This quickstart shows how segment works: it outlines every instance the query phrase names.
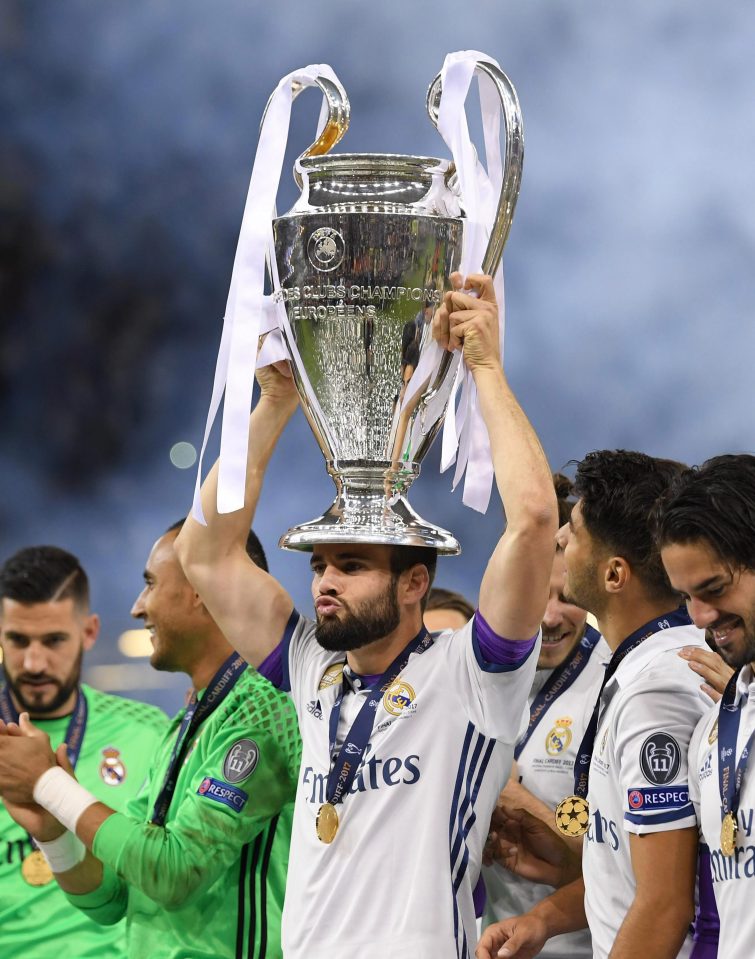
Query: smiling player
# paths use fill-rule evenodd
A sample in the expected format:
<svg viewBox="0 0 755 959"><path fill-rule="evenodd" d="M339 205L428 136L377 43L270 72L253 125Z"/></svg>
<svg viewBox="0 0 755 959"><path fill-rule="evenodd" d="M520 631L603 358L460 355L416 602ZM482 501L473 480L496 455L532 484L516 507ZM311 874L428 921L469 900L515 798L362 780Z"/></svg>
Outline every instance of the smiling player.
<svg viewBox="0 0 755 959"><path fill-rule="evenodd" d="M711 631L719 653L735 671L720 702L703 717L689 746L690 795L698 813L705 860L709 857L713 891L720 920L718 957L734 957L751 955L755 924L750 906L755 863L755 779L748 759L755 737L755 456L743 454L714 457L698 469L685 472L658 510L658 536L663 562L673 586L683 594L691 617L698 626Z"/></svg>

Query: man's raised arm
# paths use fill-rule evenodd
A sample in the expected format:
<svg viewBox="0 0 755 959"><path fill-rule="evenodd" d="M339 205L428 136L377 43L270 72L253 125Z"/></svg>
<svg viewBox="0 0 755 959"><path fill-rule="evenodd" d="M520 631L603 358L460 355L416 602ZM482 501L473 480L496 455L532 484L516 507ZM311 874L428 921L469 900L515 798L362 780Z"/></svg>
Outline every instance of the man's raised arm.
<svg viewBox="0 0 755 959"><path fill-rule="evenodd" d="M262 393L250 419L250 435L244 508L231 513L219 514L217 510L217 483L218 463L214 465L202 487L202 506L207 525L203 526L189 515L175 543L175 549L187 577L228 640L252 666L259 666L279 642L293 607L292 600L284 588L270 575L255 565L246 553L245 544L259 498L266 469L278 440L298 403L297 395L290 375L286 376L274 365L257 371Z"/></svg>
<svg viewBox="0 0 755 959"><path fill-rule="evenodd" d="M480 295L475 297L458 290L459 274L454 274L455 290L448 294L437 315L440 328L436 333L442 345L455 348L463 341L465 362L472 372L477 389L479 406L488 431L495 474L507 521L506 529L491 557L481 584L479 606L482 616L497 635L514 640L529 640L538 632L546 606L558 522L557 505L550 468L537 436L511 390L501 367L498 328L498 309L491 277L470 276L465 283Z"/></svg>

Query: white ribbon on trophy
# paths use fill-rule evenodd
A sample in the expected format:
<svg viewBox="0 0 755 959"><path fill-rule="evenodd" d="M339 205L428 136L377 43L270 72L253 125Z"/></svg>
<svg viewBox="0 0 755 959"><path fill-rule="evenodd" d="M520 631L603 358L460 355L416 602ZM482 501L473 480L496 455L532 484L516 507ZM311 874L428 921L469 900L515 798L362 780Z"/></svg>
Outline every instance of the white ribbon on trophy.
<svg viewBox="0 0 755 959"><path fill-rule="evenodd" d="M219 513L233 512L243 507L248 449L248 424L254 384L253 369L289 357L281 335L268 337L258 364L258 340L261 335L284 327L287 321L284 305L263 292L267 254L274 270L272 222L289 129L294 86L314 87L317 76L325 77L341 87L332 67L325 64L313 64L288 74L280 81L269 101L262 123L235 256L210 404L198 466L192 513L199 522L204 523L200 492L203 459L211 431L224 395L218 478L217 507ZM327 118L327 99L323 94L323 105L318 123L317 136L322 132Z"/></svg>
<svg viewBox="0 0 755 959"><path fill-rule="evenodd" d="M477 64L482 60L501 68L494 59L478 51L461 51L447 55L441 73L441 98L438 110L438 129L451 152L457 171L461 199L465 211L463 249L459 270L465 276L479 272L492 228L502 184L503 170L500 146L500 121L502 109L494 83L484 72L477 72L487 171L480 163L470 137L466 116L465 103ZM472 374L461 361L449 399L444 422L440 468L443 472L456 462L453 490L466 472L463 494L463 504L484 513L488 507L494 475L488 434L477 403L477 393ZM443 350L436 344L434 349L425 351L407 387L402 406L406 407L425 383L434 381L443 357ZM495 274L494 285L500 313L500 340L502 357L505 324L503 270L502 265ZM457 412L455 403L460 389L461 395Z"/></svg>

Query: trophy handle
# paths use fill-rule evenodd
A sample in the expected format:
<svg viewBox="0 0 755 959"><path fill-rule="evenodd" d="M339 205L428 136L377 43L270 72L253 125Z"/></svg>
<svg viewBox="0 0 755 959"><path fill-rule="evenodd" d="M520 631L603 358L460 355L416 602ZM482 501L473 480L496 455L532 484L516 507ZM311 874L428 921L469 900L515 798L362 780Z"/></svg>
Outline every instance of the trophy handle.
<svg viewBox="0 0 755 959"><path fill-rule="evenodd" d="M328 117L325 127L320 135L299 157L296 163L303 158L325 154L338 143L348 129L350 116L350 104L344 88L339 83L319 74L315 79L315 83L320 89L326 98L328 109ZM294 101L298 95L311 84L304 84L295 80L292 83L292 97Z"/></svg>
<svg viewBox="0 0 755 959"><path fill-rule="evenodd" d="M521 183L523 155L523 131L521 110L516 92L508 77L497 65L485 60L478 60L474 70L485 73L493 82L499 96L505 121L506 139L504 159L504 169L501 192L489 242L481 265L483 273L492 275L496 272L502 256L504 246L509 234ZM437 129L439 108L442 90L440 72L431 83L427 96L427 113Z"/></svg>

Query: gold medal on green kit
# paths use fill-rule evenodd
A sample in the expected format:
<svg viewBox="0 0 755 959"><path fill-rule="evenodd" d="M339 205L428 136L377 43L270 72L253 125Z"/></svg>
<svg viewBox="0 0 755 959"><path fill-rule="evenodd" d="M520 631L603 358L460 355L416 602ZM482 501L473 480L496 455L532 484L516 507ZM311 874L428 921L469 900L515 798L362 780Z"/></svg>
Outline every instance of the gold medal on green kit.
<svg viewBox="0 0 755 959"><path fill-rule="evenodd" d="M727 812L723 819L721 826L721 850L724 855L728 857L733 856L736 848L737 825L735 817L732 812Z"/></svg>
<svg viewBox="0 0 755 959"><path fill-rule="evenodd" d="M558 804L555 811L555 821L558 832L567 837L579 837L584 835L587 831L589 823L589 806L587 800L576 795L572 795L567 797Z"/></svg>
<svg viewBox="0 0 755 959"><path fill-rule="evenodd" d="M318 838L322 843L331 844L338 830L339 824L338 814L336 808L333 804L326 802L320 806L316 819L316 830Z"/></svg>
<svg viewBox="0 0 755 959"><path fill-rule="evenodd" d="M36 849L26 856L21 865L21 871L23 879L31 886L43 886L48 884L53 881L54 877L53 873L43 854Z"/></svg>

